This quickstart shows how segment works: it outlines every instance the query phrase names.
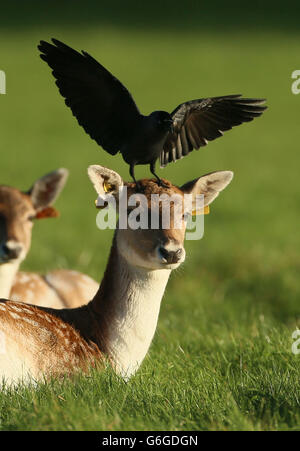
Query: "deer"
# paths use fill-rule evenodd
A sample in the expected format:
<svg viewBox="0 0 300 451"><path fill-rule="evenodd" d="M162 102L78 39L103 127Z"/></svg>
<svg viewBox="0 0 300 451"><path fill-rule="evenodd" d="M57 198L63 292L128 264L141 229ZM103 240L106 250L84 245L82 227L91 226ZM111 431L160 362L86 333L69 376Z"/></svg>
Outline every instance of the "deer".
<svg viewBox="0 0 300 451"><path fill-rule="evenodd" d="M54 270L44 275L31 272L25 272L19 271L20 264L24 261L30 250L33 224L35 220L58 217L59 213L52 205L61 193L68 177L68 169L60 168L36 180L30 189L25 192L10 186L0 185L0 297L24 301L32 304L57 308L76 307L89 301L98 289L98 284L91 278L79 272L63 269Z"/></svg>
<svg viewBox="0 0 300 451"><path fill-rule="evenodd" d="M175 194L183 198L185 194L191 194L192 200L188 211L177 209L171 204L170 209L170 225L166 228L162 226L161 218L162 210L158 209L159 223L157 228L142 228L120 227L120 215L116 224L107 265L102 280L96 293L87 304L80 307L68 309L58 309L36 306L4 299L0 299L0 334L3 351L0 355L0 376L8 383L39 381L52 377L64 378L82 371L84 375L92 368L103 372L108 363L118 375L126 381L137 371L146 356L156 330L161 303L170 274L184 262L186 255L184 245L186 226L186 217L194 208L197 195L202 194L205 209L233 179L232 171L220 171L207 174L178 187L165 179L163 185L159 186L155 179L141 179L138 186L133 182L125 182L117 172L99 165L93 165L88 168L88 175L100 199L108 193L118 206L120 201L120 193L125 187L128 204L130 197L142 189L147 201L147 212L151 214L151 198L153 194L169 196ZM124 214L128 217L133 212L129 208Z"/></svg>

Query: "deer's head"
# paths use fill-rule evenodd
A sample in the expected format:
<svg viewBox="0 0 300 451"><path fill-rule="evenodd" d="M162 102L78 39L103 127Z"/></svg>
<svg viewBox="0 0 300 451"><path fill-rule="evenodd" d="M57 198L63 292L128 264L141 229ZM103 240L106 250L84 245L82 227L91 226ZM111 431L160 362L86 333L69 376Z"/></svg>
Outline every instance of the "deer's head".
<svg viewBox="0 0 300 451"><path fill-rule="evenodd" d="M37 180L28 192L22 192L17 189L8 186L0 185L0 264L11 262L21 262L25 257L30 247L33 221L38 219L57 216L58 212L51 206L60 193L64 186L68 176L68 171L65 169L58 169Z"/></svg>
<svg viewBox="0 0 300 451"><path fill-rule="evenodd" d="M175 186L170 181L164 180L165 187L159 186L155 180L145 179L139 182L143 190L138 191L135 183L125 183L118 173L102 166L94 165L89 167L88 174L100 198L106 197L107 193L115 199L117 207L122 203L120 214L124 213L129 221L131 215L143 215L149 218L147 229L140 228L134 229L130 227L120 228L121 217L119 217L116 236L116 242L118 250L131 265L152 269L173 269L179 266L185 259L184 241L187 215L195 211L196 195L203 195L203 207L208 206L229 183L232 179L233 173L229 171L222 171L210 173L187 183L180 188ZM137 212L133 212L132 206L142 193L146 201ZM156 228L152 228L150 219L153 214L154 209L158 218L154 221ZM164 203L168 202L172 195L174 200L169 205L168 210L164 210ZM169 223L164 222L162 214L169 211ZM190 203L185 202L184 194L190 194ZM124 196L128 207L124 209ZM159 195L162 199L157 206ZM136 197L132 203L132 196Z"/></svg>

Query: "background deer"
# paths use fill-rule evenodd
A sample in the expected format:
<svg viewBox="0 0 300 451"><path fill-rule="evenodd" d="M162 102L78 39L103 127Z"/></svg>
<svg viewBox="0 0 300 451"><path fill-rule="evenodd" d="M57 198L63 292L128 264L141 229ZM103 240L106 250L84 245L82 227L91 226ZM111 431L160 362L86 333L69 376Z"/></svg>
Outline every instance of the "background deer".
<svg viewBox="0 0 300 451"><path fill-rule="evenodd" d="M8 298L38 305L47 306L58 308L79 306L89 301L94 295L98 287L95 281L85 275L75 271L63 270L52 271L43 276L34 273L18 272L19 266L27 255L30 248L33 222L36 219L55 217L59 215L52 205L62 191L68 176L68 171L64 169L58 169L37 180L29 191L24 193L15 188L0 185L0 298Z"/></svg>
<svg viewBox="0 0 300 451"><path fill-rule="evenodd" d="M6 300L0 300L0 333L3 338L3 352L0 356L0 375L10 382L29 380L31 376L36 380L53 375L62 375L80 369L85 370L89 364L101 364L105 358L110 361L118 374L128 379L140 366L149 348L156 328L161 302L171 271L179 266L185 260L184 239L186 225L184 213L171 207L171 220L169 229L162 229L160 220L159 229L123 229L116 227L108 262L102 282L95 296L87 305L78 308L58 310L33 306ZM204 205L209 205L231 181L234 173L227 171L212 173L194 180L179 188L164 180L164 187L160 186L153 180L143 180L139 182L149 204L150 213L151 194L177 194L183 197L185 193L192 194L193 198L200 193L204 195ZM120 175L109 169L99 166L91 166L87 172L99 196L103 196L108 186L112 196L119 202L119 190L124 184ZM136 184L126 183L128 197L136 192ZM180 228L174 229L175 214L180 214Z"/></svg>

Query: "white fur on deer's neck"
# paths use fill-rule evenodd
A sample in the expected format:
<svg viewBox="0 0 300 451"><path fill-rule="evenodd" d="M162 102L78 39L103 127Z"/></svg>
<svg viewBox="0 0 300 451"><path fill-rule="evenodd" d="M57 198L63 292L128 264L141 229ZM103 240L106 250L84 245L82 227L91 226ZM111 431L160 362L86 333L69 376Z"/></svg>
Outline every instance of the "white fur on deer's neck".
<svg viewBox="0 0 300 451"><path fill-rule="evenodd" d="M118 253L117 249L113 250L117 254L113 259L113 264L107 268L113 272L108 275L106 272L105 278L109 278L109 282L102 292L100 297L108 303L111 302L114 304L109 316L109 327L107 328L106 345L107 351L113 361L116 371L127 380L139 367L143 360L149 348L156 329L161 302L171 270L167 269L151 270L131 265ZM99 305L101 308L101 299Z"/></svg>
<svg viewBox="0 0 300 451"><path fill-rule="evenodd" d="M127 267L121 269L121 279L118 281L119 285L115 291L115 295L120 296L120 301L115 312L114 327L111 328L108 339L108 346L116 366L116 370L125 378L129 378L140 366L151 344L157 325L161 302L170 273L170 270L148 270L143 268Z"/></svg>
<svg viewBox="0 0 300 451"><path fill-rule="evenodd" d="M9 298L10 293L15 276L19 268L20 262L20 261L15 260L17 261L6 263L0 264L0 298Z"/></svg>

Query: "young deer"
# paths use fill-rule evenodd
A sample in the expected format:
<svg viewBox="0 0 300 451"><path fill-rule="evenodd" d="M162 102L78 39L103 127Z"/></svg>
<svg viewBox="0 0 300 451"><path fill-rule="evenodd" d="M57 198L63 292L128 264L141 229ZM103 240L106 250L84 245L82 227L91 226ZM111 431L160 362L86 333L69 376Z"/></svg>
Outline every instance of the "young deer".
<svg viewBox="0 0 300 451"><path fill-rule="evenodd" d="M0 375L10 382L21 380L40 379L44 376L63 375L80 369L85 371L90 364L101 364L105 358L109 360L118 374L128 379L140 366L148 350L155 332L162 298L171 271L179 266L185 260L184 239L186 224L181 211L176 210L181 227L174 228L175 210L171 205L171 220L169 229L163 229L160 220L159 229L123 229L117 225L115 232L108 262L99 290L91 301L83 307L59 310L37 307L5 300L0 300L0 331L3 352L0 356ZM164 180L166 187L160 186L153 180L141 180L140 184L147 199L149 215L151 195L156 194L178 195L182 197L186 193L192 194L193 200L199 192L204 195L204 205L209 205L231 181L234 173L227 171L221 171L209 174L192 181L179 188ZM136 184L124 182L118 173L97 165L89 167L89 176L100 198L108 189L118 203L118 189L126 185L128 197L136 192Z"/></svg>
<svg viewBox="0 0 300 451"><path fill-rule="evenodd" d="M37 305L55 307L53 308L75 307L88 302L97 290L98 286L95 281L88 277L75 271L61 270L52 271L44 276L33 273L18 272L19 266L30 250L33 220L38 219L58 216L58 212L51 206L62 190L68 177L68 171L64 169L58 169L37 180L28 192L24 193L15 188L0 185L0 298L9 298L13 300L19 300Z"/></svg>

